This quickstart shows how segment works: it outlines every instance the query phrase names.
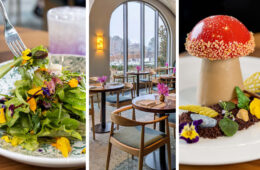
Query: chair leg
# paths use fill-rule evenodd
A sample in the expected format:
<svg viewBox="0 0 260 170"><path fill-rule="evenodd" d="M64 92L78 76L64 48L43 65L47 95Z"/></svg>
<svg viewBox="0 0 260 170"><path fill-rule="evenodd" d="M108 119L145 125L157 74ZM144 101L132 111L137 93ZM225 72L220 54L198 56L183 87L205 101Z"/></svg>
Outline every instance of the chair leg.
<svg viewBox="0 0 260 170"><path fill-rule="evenodd" d="M119 125L117 123L117 130L119 130ZM121 113L119 113L119 116L121 116Z"/></svg>
<svg viewBox="0 0 260 170"><path fill-rule="evenodd" d="M168 170L171 170L171 152L170 139L169 139L167 143L167 147L168 157Z"/></svg>
<svg viewBox="0 0 260 170"><path fill-rule="evenodd" d="M95 127L94 114L90 115L92 116L92 126L93 136L94 141L95 139Z"/></svg>
<svg viewBox="0 0 260 170"><path fill-rule="evenodd" d="M109 168L110 159L111 153L112 145L109 141L108 150L107 159L106 166L106 170L110 169Z"/></svg>
<svg viewBox="0 0 260 170"><path fill-rule="evenodd" d="M140 152L139 156L138 169L138 170L142 170L143 168L143 156L141 152Z"/></svg>
<svg viewBox="0 0 260 170"><path fill-rule="evenodd" d="M153 129L156 129L156 123L153 124ZM154 113L154 121L156 118L156 113Z"/></svg>

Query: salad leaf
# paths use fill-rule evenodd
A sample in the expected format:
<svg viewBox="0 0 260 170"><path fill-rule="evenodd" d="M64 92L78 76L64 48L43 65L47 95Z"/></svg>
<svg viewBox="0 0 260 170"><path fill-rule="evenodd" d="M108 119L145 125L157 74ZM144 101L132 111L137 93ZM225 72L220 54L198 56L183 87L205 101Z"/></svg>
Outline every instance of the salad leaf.
<svg viewBox="0 0 260 170"><path fill-rule="evenodd" d="M237 96L238 100L238 104L237 105L240 109L244 109L248 110L249 108L249 104L250 100L237 85L235 89Z"/></svg>

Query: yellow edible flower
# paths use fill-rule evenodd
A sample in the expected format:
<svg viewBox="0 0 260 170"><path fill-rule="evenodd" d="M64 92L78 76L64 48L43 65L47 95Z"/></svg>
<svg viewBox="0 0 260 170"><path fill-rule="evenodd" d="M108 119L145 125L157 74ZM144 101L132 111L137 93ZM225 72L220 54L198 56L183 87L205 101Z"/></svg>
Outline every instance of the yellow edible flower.
<svg viewBox="0 0 260 170"><path fill-rule="evenodd" d="M0 111L0 124L7 122L6 121L4 112L4 108L1 108Z"/></svg>
<svg viewBox="0 0 260 170"><path fill-rule="evenodd" d="M11 141L11 139L7 136L2 136L1 139L8 143L12 142Z"/></svg>
<svg viewBox="0 0 260 170"><path fill-rule="evenodd" d="M188 125L185 125L180 136L184 136L183 137L191 139L191 140L197 137L198 136L199 136L195 129L195 127L192 123L192 125L186 124Z"/></svg>
<svg viewBox="0 0 260 170"><path fill-rule="evenodd" d="M74 78L70 80L69 83L70 87L72 87L73 88L78 86L78 80Z"/></svg>
<svg viewBox="0 0 260 170"><path fill-rule="evenodd" d="M35 88L34 88L28 91L27 93L31 95L42 95L43 94L43 90L42 89L41 91L42 87L37 87ZM39 92L36 94L34 93Z"/></svg>
<svg viewBox="0 0 260 170"><path fill-rule="evenodd" d="M47 72L49 70L47 68L41 67L43 68L39 68L35 71L40 71Z"/></svg>
<svg viewBox="0 0 260 170"><path fill-rule="evenodd" d="M26 50L22 52L22 56L23 60L26 60L27 61L31 59L32 58L28 56L31 52L31 50L30 49L26 49Z"/></svg>
<svg viewBox="0 0 260 170"><path fill-rule="evenodd" d="M18 137L14 136L11 141L12 146L14 146L14 147L22 143L23 141L24 140Z"/></svg>
<svg viewBox="0 0 260 170"><path fill-rule="evenodd" d="M33 136L34 132L33 129L32 131L31 129L30 134L32 134Z"/></svg>
<svg viewBox="0 0 260 170"><path fill-rule="evenodd" d="M56 143L55 143L51 145L57 148L57 149L61 151L61 152L64 157L68 157L69 153L70 151L71 153L72 148L71 150L70 142L67 138L63 137L59 137L61 138L57 138Z"/></svg>
<svg viewBox="0 0 260 170"><path fill-rule="evenodd" d="M80 152L83 154L87 153L86 152L86 148L85 148Z"/></svg>
<svg viewBox="0 0 260 170"><path fill-rule="evenodd" d="M30 108L34 113L37 107L37 104L35 98L31 98L27 103L30 105ZM30 97L27 97L27 101L29 98Z"/></svg>
<svg viewBox="0 0 260 170"><path fill-rule="evenodd" d="M249 107L250 111L251 114L254 115L259 119L260 119L260 99L254 98L252 102L251 102Z"/></svg>

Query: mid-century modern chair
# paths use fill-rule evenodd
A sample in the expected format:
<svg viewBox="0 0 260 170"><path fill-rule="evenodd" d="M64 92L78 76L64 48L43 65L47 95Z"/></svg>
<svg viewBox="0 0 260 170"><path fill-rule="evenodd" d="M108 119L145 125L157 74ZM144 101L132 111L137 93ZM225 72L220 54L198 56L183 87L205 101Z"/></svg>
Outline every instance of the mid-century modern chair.
<svg viewBox="0 0 260 170"><path fill-rule="evenodd" d="M143 166L143 158L148 154L154 151L164 145L167 145L168 157L168 164L169 162L168 169L171 170L171 160L170 141L168 121L168 116L164 116L160 118L153 121L141 122L134 120L129 119L121 116L120 113L132 109L132 105L126 106L122 108L115 110L111 115L112 124L111 125L112 129L110 133L107 158L106 169L107 170L109 169L109 165L112 146L114 146L121 150L122 150L132 155L139 157L139 170L142 170ZM166 133L165 133L146 127L146 125L152 124L156 122L160 122L161 121L166 121ZM113 128L115 124L122 126L124 127L119 130L114 130Z"/></svg>
<svg viewBox="0 0 260 170"><path fill-rule="evenodd" d="M94 116L95 118L94 111L94 100L93 95L91 95L89 96L90 102L89 111L89 115L90 115L92 120L92 124L93 138L95 141L95 121Z"/></svg>
<svg viewBox="0 0 260 170"><path fill-rule="evenodd" d="M133 91L134 91L133 89L133 85L130 83L124 83L124 85L125 85L123 90L115 91L116 95L111 95L106 98L107 105L118 108L120 108L120 107L128 105L132 103L132 99L134 98ZM129 90L131 95L129 96L130 95L125 95L126 92L129 92Z"/></svg>

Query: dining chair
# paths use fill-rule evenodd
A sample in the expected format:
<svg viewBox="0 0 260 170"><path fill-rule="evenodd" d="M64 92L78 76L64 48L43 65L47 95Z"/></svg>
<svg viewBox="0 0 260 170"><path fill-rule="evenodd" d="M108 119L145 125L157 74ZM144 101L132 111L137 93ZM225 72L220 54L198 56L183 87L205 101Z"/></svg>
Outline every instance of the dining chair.
<svg viewBox="0 0 260 170"><path fill-rule="evenodd" d="M143 76L140 80L140 84L144 84L146 92L147 94L147 90L150 95L151 91L151 82L152 84L151 78L151 74L150 73L147 75L143 75Z"/></svg>
<svg viewBox="0 0 260 170"><path fill-rule="evenodd" d="M89 95L90 102L89 111L89 115L90 115L92 120L92 124L93 138L95 141L95 120L94 116L95 118L94 112L95 114L94 109L94 99L93 95Z"/></svg>
<svg viewBox="0 0 260 170"><path fill-rule="evenodd" d="M118 109L111 113L111 119L112 121L111 126L111 130L109 138L108 150L106 166L106 170L109 170L109 165L112 146L114 146L121 150L126 152L132 155L139 157L138 170L142 170L143 166L143 160L146 155L154 151L164 145L167 145L168 159L168 169L171 170L171 158L170 141L168 121L168 116L164 116L160 118L153 121L141 122L134 120L129 119L121 116L120 113L133 109L132 104ZM166 133L160 132L147 127L145 126L161 121L165 121L167 126L166 127ZM122 126L124 127L119 130L114 130L113 128L115 124Z"/></svg>
<svg viewBox="0 0 260 170"><path fill-rule="evenodd" d="M110 106L118 108L120 108L120 107L128 105L132 103L132 99L134 98L133 90L134 92L133 85L132 83L124 83L124 88L121 90L119 90L115 92L117 94L113 95L109 95L106 99L107 105ZM124 94L128 92L130 92L130 96L128 95L126 95Z"/></svg>
<svg viewBox="0 0 260 170"><path fill-rule="evenodd" d="M173 135L175 139L176 136L176 130L175 132L176 126L176 113L171 113L170 115L169 113L168 120L169 127L173 128ZM158 118L157 113L154 113L154 120L158 119L159 117ZM153 129L156 130L156 123L153 124Z"/></svg>
<svg viewBox="0 0 260 170"><path fill-rule="evenodd" d="M96 86L100 84L98 81L98 77L90 77L89 80L89 85L91 86L92 85ZM94 100L95 101L93 102L98 104L98 108L100 109L101 98L99 94L100 93L95 93L95 99L93 96Z"/></svg>

